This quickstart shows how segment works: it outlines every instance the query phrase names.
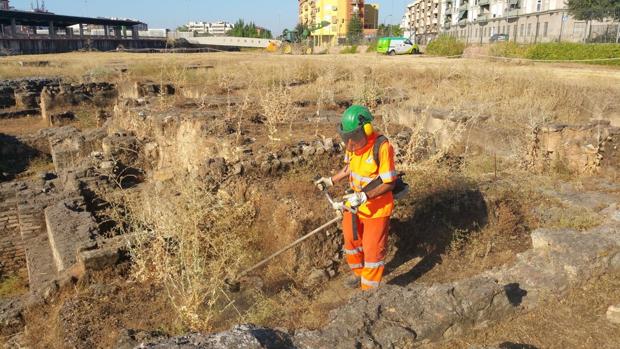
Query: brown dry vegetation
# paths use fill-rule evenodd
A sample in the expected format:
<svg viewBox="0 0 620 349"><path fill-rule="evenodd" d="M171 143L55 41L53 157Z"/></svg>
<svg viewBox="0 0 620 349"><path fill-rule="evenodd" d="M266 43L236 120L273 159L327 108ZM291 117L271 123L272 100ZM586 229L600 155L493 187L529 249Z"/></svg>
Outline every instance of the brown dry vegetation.
<svg viewBox="0 0 620 349"><path fill-rule="evenodd" d="M516 254L530 248L529 232L540 225L532 211L537 204L561 205L541 195L540 188L552 188L557 178L572 179L560 170L539 177L520 170L533 126L543 122L579 123L603 117L619 117L620 71L602 67L564 67L550 64L526 66L492 62L364 55L296 57L243 53L234 54L154 55L113 53L78 53L39 57L7 58L0 63L0 77L55 75L77 80L112 81L122 88L144 80L174 84L181 92L174 96L162 96L149 108L153 111L183 113L189 110L207 110L214 97L229 102L218 110L211 128L236 135L236 145L248 138L267 150L279 150L283 145L320 136L337 137L334 117L352 102L367 104L377 115L376 127L391 137L408 128L413 134L399 168L405 170L412 190L408 198L399 203L393 222L386 282L397 284L451 281L512 262ZM33 329L30 334L46 332L41 347L60 347L66 341L98 347L109 347L123 328L158 330L173 334L188 330L219 330L241 321L288 328L318 328L326 322L328 311L347 301L356 291L342 291L339 276L322 285L306 286L309 251L318 250L328 238L311 240L254 274L262 276L261 282L248 281L242 294L231 294L223 281L332 217L331 213L310 182L313 176L333 171L341 164L334 157L301 166L280 177L247 178L213 194L184 171L175 174L176 179L163 185L147 183L129 191L102 193L113 206L108 214L120 223L119 228L138 237L132 250L133 264L125 271L87 277L76 289L66 289L57 301L29 314ZM584 307L573 295L558 316L542 310L515 320L528 332L536 319L570 321L572 307ZM470 119L465 125L448 134L428 132L431 114ZM597 219L579 211L544 224L584 229L597 224ZM40 125L0 120L0 132L16 134L34 132ZM51 68L15 67L17 60L52 60ZM85 128L94 126L88 110L80 110L78 125ZM595 282L588 286L594 294L603 294L611 279L605 285ZM48 167L48 163L33 163L32 173ZM509 331L510 322L498 326L498 330ZM196 64L214 68L188 69ZM486 119L484 130L474 127ZM346 274L346 267L339 266L340 275ZM541 337L531 343L548 343ZM560 303L549 302L549 310ZM188 108L188 96L194 99ZM514 339L523 340L523 332Z"/></svg>

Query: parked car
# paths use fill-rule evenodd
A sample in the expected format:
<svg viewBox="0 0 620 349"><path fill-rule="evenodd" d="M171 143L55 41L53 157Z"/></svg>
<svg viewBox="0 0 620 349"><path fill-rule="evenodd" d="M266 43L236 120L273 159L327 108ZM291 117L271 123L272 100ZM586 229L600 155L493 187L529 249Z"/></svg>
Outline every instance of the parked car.
<svg viewBox="0 0 620 349"><path fill-rule="evenodd" d="M407 54L420 53L418 45L413 43L410 39L402 37L385 37L379 39L377 45L377 52L383 54L393 55L402 54Z"/></svg>
<svg viewBox="0 0 620 349"><path fill-rule="evenodd" d="M490 39L490 41L491 43L508 41L509 39L509 38L508 34L493 34Z"/></svg>

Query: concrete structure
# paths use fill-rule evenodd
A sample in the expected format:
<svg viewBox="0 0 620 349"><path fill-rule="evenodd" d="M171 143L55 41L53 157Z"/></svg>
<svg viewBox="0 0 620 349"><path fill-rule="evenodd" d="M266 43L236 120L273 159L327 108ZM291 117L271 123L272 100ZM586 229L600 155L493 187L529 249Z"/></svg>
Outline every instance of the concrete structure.
<svg viewBox="0 0 620 349"><path fill-rule="evenodd" d="M242 47L251 48L266 48L272 43L280 46L281 42L277 40L253 38L235 37L193 37L185 39L191 44L196 45L214 47L219 47L222 49Z"/></svg>
<svg viewBox="0 0 620 349"><path fill-rule="evenodd" d="M225 21L207 22L200 21L198 22L190 22L185 25L188 29L188 31L194 32L202 35L206 34L216 36L224 36L229 31L233 29L233 24Z"/></svg>
<svg viewBox="0 0 620 349"><path fill-rule="evenodd" d="M140 39L138 29L144 23L127 20L115 20L103 18L92 18L60 15L44 12L30 12L10 10L0 10L0 53L5 54L31 54L65 52L86 49L94 49L104 51L114 50L121 46L125 48L137 49L150 48L166 48L165 33L162 38L152 39ZM102 27L100 37L87 36L84 30L85 25Z"/></svg>
<svg viewBox="0 0 620 349"><path fill-rule="evenodd" d="M0 0L0 10L9 10L10 8L9 4L9 0Z"/></svg>
<svg viewBox="0 0 620 349"><path fill-rule="evenodd" d="M326 21L331 24L312 33L316 45L330 44L333 45L345 40L351 19L355 16L359 17L364 26L365 14L364 16L365 7L364 0L298 0L299 4L299 22L311 26Z"/></svg>
<svg viewBox="0 0 620 349"><path fill-rule="evenodd" d="M440 0L416 0L407 5L406 13L403 22L401 26L406 33L415 33L416 42L423 44L427 43L438 35L440 27ZM443 0L446 1L453 1L451 0Z"/></svg>

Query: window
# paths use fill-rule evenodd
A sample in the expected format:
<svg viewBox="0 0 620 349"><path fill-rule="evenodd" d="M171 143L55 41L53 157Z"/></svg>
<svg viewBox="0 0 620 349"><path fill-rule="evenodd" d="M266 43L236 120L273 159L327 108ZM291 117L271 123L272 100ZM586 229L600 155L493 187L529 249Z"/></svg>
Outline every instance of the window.
<svg viewBox="0 0 620 349"><path fill-rule="evenodd" d="M520 36L524 36L524 24L521 24L520 29Z"/></svg>
<svg viewBox="0 0 620 349"><path fill-rule="evenodd" d="M585 33L586 22L575 22L574 26L573 27L573 35L583 36Z"/></svg>
<svg viewBox="0 0 620 349"><path fill-rule="evenodd" d="M513 34L516 39L517 36L517 24L515 24L513 28Z"/></svg>
<svg viewBox="0 0 620 349"><path fill-rule="evenodd" d="M531 23L528 23L527 28L527 35L528 37L531 36Z"/></svg>
<svg viewBox="0 0 620 349"><path fill-rule="evenodd" d="M548 33L548 22L544 22L543 31L543 36L546 37Z"/></svg>
<svg viewBox="0 0 620 349"><path fill-rule="evenodd" d="M475 36L478 37L478 34L479 30L477 27L475 31Z"/></svg>

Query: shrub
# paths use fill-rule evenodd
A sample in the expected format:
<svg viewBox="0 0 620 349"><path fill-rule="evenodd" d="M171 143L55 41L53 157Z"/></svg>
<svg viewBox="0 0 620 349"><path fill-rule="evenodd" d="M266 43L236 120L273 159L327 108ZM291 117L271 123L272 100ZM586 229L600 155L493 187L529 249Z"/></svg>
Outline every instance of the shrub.
<svg viewBox="0 0 620 349"><path fill-rule="evenodd" d="M523 58L528 56L528 52L531 46L527 45L521 45L514 42L502 42L491 45L489 51L490 55L500 57L519 58Z"/></svg>
<svg viewBox="0 0 620 349"><path fill-rule="evenodd" d="M541 60L581 60L590 59L613 58L620 58L620 44L591 44L569 43L541 43L533 45L527 52L527 58ZM609 64L620 65L620 59L613 61L585 62L593 64Z"/></svg>
<svg viewBox="0 0 620 349"><path fill-rule="evenodd" d="M465 43L458 41L455 37L447 35L441 35L435 39L427 46L426 51L427 54L435 56L453 56L462 55L464 51L465 47Z"/></svg>
<svg viewBox="0 0 620 349"><path fill-rule="evenodd" d="M342 54L353 54L357 53L358 49L358 46L356 45L351 45L353 46L345 47L339 52Z"/></svg>
<svg viewBox="0 0 620 349"><path fill-rule="evenodd" d="M374 42L369 43L368 48L367 46L366 52L369 53L376 52L377 46L377 41L372 41Z"/></svg>
<svg viewBox="0 0 620 349"><path fill-rule="evenodd" d="M591 59L620 58L620 44L593 44L571 43L542 43L527 45L522 45L511 42L504 42L492 45L490 49L491 55L496 56L514 58L522 58L538 60L584 60ZM610 61L600 61L582 62L590 64L599 64L620 65L620 60L612 60Z"/></svg>
<svg viewBox="0 0 620 349"><path fill-rule="evenodd" d="M227 291L226 280L234 280L239 271L250 259L252 237L247 233L255 215L254 207L248 202L237 202L223 193L213 193L207 189L205 184L196 179L178 177L165 185L144 188L141 192L129 194L123 191L103 195L111 205L110 216L114 221L121 222L118 227L128 236L132 266L132 276L140 282L150 282L163 287L169 300L183 325L195 330L212 330L214 318L223 312L227 307L234 306Z"/></svg>

